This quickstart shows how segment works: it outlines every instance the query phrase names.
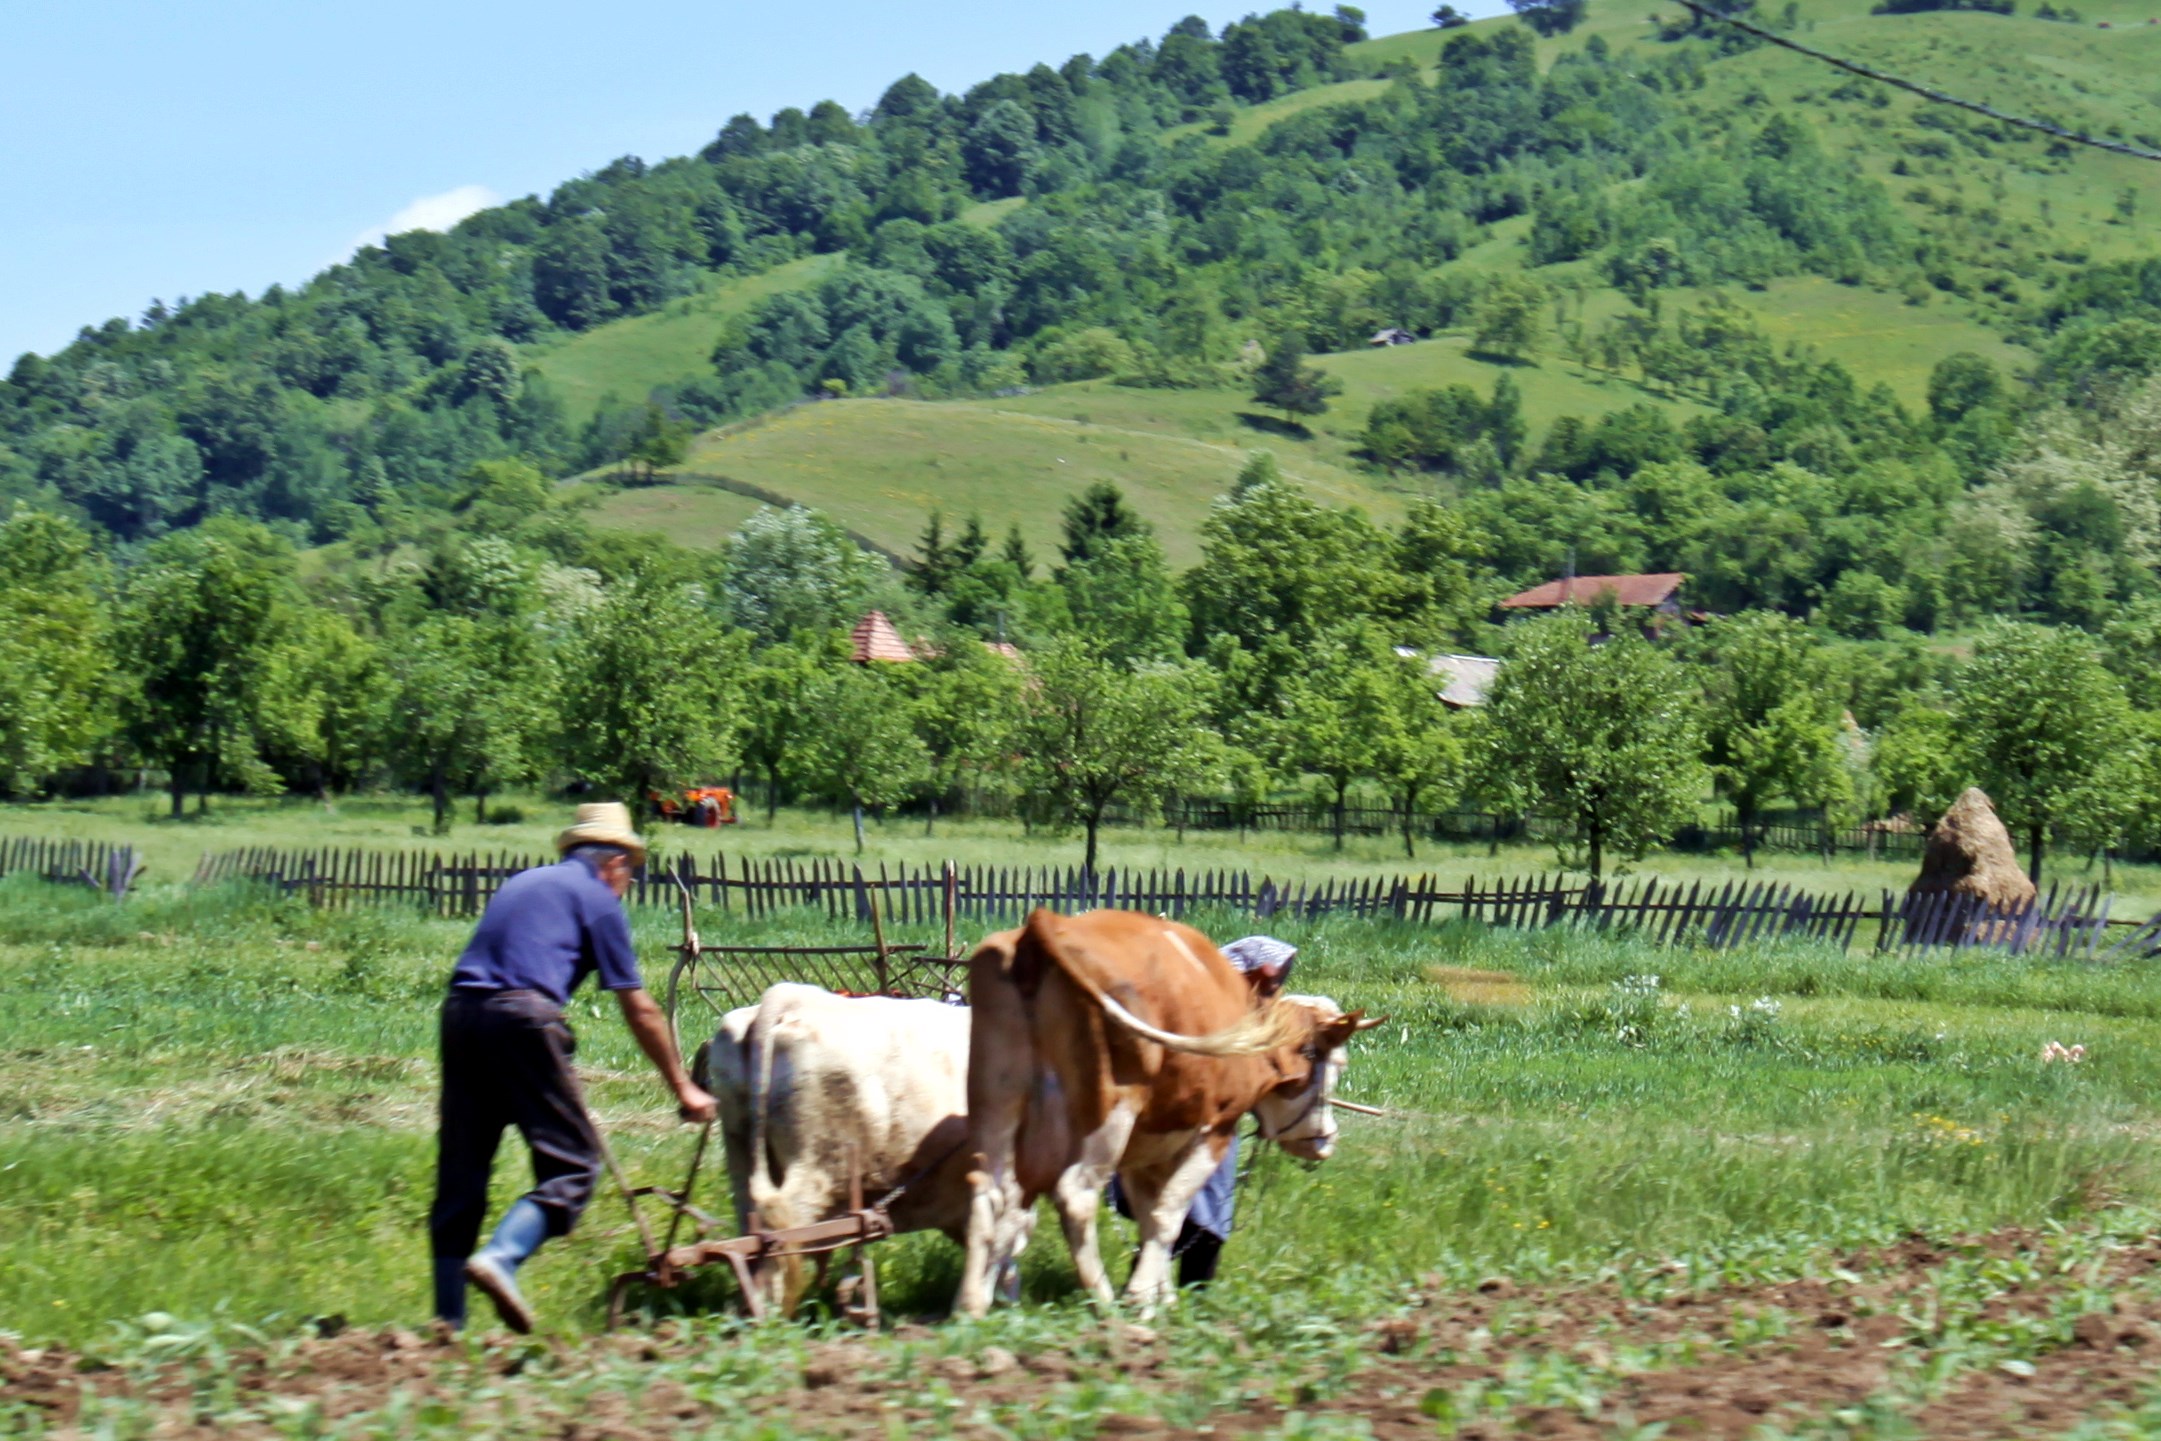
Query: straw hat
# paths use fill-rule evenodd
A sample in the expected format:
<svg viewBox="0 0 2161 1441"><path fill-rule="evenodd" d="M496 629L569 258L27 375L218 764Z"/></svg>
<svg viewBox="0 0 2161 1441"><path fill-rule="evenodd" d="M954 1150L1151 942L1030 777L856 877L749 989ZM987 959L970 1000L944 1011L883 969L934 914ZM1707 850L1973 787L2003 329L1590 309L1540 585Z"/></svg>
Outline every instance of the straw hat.
<svg viewBox="0 0 2161 1441"><path fill-rule="evenodd" d="M612 801L582 804L577 807L573 825L559 834L556 841L559 854L580 845L593 844L619 847L629 852L633 863L642 864L646 858L647 844L633 829L630 813L624 804Z"/></svg>

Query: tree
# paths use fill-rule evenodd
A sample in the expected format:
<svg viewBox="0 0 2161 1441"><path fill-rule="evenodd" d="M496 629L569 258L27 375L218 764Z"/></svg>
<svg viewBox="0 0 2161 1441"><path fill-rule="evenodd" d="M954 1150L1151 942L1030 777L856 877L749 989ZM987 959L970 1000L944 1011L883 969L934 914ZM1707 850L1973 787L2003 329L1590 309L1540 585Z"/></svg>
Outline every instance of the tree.
<svg viewBox="0 0 2161 1441"><path fill-rule="evenodd" d="M1876 786L1884 806L1893 814L1906 813L1928 827L1950 807L1965 781L1964 760L1950 714L1932 706L1910 704L1902 708L1876 735L1871 758Z"/></svg>
<svg viewBox="0 0 2161 1441"><path fill-rule="evenodd" d="M1954 680L1951 714L1972 772L2010 828L2026 835L2030 878L2039 885L2049 833L2069 817L2073 803L2091 785L2129 735L2129 712L2120 683L2102 667L2090 636L2029 623L1997 621L1976 640L1972 656Z"/></svg>
<svg viewBox="0 0 2161 1441"><path fill-rule="evenodd" d="M1062 519L1061 557L1068 564L1088 559L1100 544L1107 541L1153 533L1150 524L1130 508L1119 488L1110 482L1095 482L1081 494L1065 501Z"/></svg>
<svg viewBox="0 0 2161 1441"><path fill-rule="evenodd" d="M1609 848L1632 860L1692 819L1709 778L1702 764L1699 726L1691 684L1674 660L1636 635L1625 632L1597 645L1586 644L1587 619L1572 606L1555 615L1521 623L1487 699L1483 785L1501 804L1520 809L1540 807L1572 823L1593 881L1600 879Z"/></svg>
<svg viewBox="0 0 2161 1441"><path fill-rule="evenodd" d="M1300 416L1316 416L1327 411L1329 399L1342 391L1341 380L1316 366L1306 364L1303 338L1288 331L1277 338L1263 363L1254 372L1253 402L1282 412L1288 425L1296 425Z"/></svg>
<svg viewBox="0 0 2161 1441"><path fill-rule="evenodd" d="M769 826L775 818L784 774L790 769L794 750L818 723L809 701L822 676L821 656L810 646L784 643L760 649L733 682L742 724L740 743L744 763L764 773L767 784L766 816Z"/></svg>
<svg viewBox="0 0 2161 1441"><path fill-rule="evenodd" d="M727 548L723 596L729 617L763 644L782 640L799 631L825 631L853 624L887 575L884 564L857 545L840 526L821 513L796 506L759 509L732 535Z"/></svg>
<svg viewBox="0 0 2161 1441"><path fill-rule="evenodd" d="M1101 658L1084 641L1064 637L1031 655L1030 682L1022 691L1016 739L1025 792L1052 820L1082 825L1086 836L1084 867L1091 876L1097 871L1099 828L1112 805L1141 808L1159 804L1167 795L1200 790L1212 773L1220 742L1203 724L1211 687L1207 671L1195 665L1122 666Z"/></svg>
<svg viewBox="0 0 2161 1441"><path fill-rule="evenodd" d="M1587 0L1508 0L1510 7L1524 22L1542 36L1551 37L1567 33L1575 28L1583 19L1587 8Z"/></svg>
<svg viewBox="0 0 2161 1441"><path fill-rule="evenodd" d="M1074 631L1092 640L1107 658L1122 663L1175 659L1180 654L1189 620L1161 546L1150 533L1097 541L1091 554L1064 567L1058 577Z"/></svg>
<svg viewBox="0 0 2161 1441"><path fill-rule="evenodd" d="M739 723L731 677L742 667L742 636L723 630L706 608L699 588L634 575L609 587L600 603L580 617L566 647L560 716L565 758L571 773L640 808L652 791L668 791L732 771Z"/></svg>
<svg viewBox="0 0 2161 1441"><path fill-rule="evenodd" d="M388 679L377 644L343 613L320 605L306 608L270 656L262 720L265 758L294 787L305 787L321 797L357 785L383 750Z"/></svg>
<svg viewBox="0 0 2161 1441"><path fill-rule="evenodd" d="M0 526L0 787L17 796L39 787L58 772L89 763L113 734L116 679L103 591L110 579L85 530L68 518L20 508Z"/></svg>
<svg viewBox="0 0 2161 1441"><path fill-rule="evenodd" d="M991 199L1019 194L1030 171L1035 167L1040 153L1036 141L1036 121L1029 111L1013 100L1001 99L989 106L969 130L962 144L962 161L969 183L977 193Z"/></svg>
<svg viewBox="0 0 2161 1441"><path fill-rule="evenodd" d="M186 783L196 781L200 806L221 769L243 774L257 761L253 728L269 662L291 615L291 559L289 550L262 526L223 517L154 542L125 587L113 650L127 657L129 687L122 695L124 731L139 752L167 768L173 815L181 814Z"/></svg>
<svg viewBox="0 0 2161 1441"><path fill-rule="evenodd" d="M850 805L857 855L864 850L863 810L880 811L902 800L929 775L929 757L894 681L871 666L850 665L824 672L808 694L808 705L816 723L805 731L790 763L794 778L810 792Z"/></svg>
<svg viewBox="0 0 2161 1441"><path fill-rule="evenodd" d="M1828 803L1843 780L1838 703L1813 635L1798 622L1772 612L1754 612L1725 621L1716 630L1704 687L1706 756L1718 785L1735 806L1746 863L1752 868L1760 813L1767 802L1777 796L1800 802Z"/></svg>
<svg viewBox="0 0 2161 1441"><path fill-rule="evenodd" d="M924 530L918 541L916 564L907 577L909 585L926 596L939 596L946 590L956 566L950 548L945 540L942 511L934 509L929 513Z"/></svg>
<svg viewBox="0 0 2161 1441"><path fill-rule="evenodd" d="M1438 28L1447 29L1464 27L1472 23L1472 17L1461 11L1451 4L1442 4L1431 14L1431 23Z"/></svg>
<svg viewBox="0 0 2161 1441"><path fill-rule="evenodd" d="M1545 287L1529 276L1510 274L1494 278L1479 299L1473 313L1473 350L1520 363L1536 350L1544 335Z"/></svg>
<svg viewBox="0 0 2161 1441"><path fill-rule="evenodd" d="M968 638L955 638L925 663L909 668L914 682L913 713L915 731L924 748L929 792L925 836L932 832L942 796L958 791L988 788L999 783L1011 763L1013 719L1019 707L1024 672L1004 654Z"/></svg>
<svg viewBox="0 0 2161 1441"><path fill-rule="evenodd" d="M1278 636L1300 648L1337 624L1374 612L1391 586L1387 540L1359 512L1323 507L1277 471L1272 459L1263 454L1246 467L1230 494L1217 500L1201 529L1202 560L1181 579L1197 642L1204 646L1215 636L1231 636L1251 650Z"/></svg>
<svg viewBox="0 0 2161 1441"><path fill-rule="evenodd" d="M1369 629L1361 627L1337 634L1311 654L1309 668L1292 678L1284 697L1282 718L1276 728L1278 757L1288 770L1320 775L1331 787L1334 848L1343 849L1348 791L1352 783L1375 772L1384 736L1398 720L1393 656Z"/></svg>
<svg viewBox="0 0 2161 1441"><path fill-rule="evenodd" d="M1478 724L1478 718L1459 718L1441 703L1425 656L1398 657L1391 653L1387 664L1389 709L1375 748L1373 775L1389 788L1397 806L1406 857L1415 857L1415 823L1422 802L1431 809L1455 803L1467 776L1469 751L1464 734Z"/></svg>
<svg viewBox="0 0 2161 1441"><path fill-rule="evenodd" d="M623 457L630 479L639 484L652 484L659 469L679 465L686 456L692 427L687 423L671 417L665 409L656 403L648 402L636 426L629 434Z"/></svg>

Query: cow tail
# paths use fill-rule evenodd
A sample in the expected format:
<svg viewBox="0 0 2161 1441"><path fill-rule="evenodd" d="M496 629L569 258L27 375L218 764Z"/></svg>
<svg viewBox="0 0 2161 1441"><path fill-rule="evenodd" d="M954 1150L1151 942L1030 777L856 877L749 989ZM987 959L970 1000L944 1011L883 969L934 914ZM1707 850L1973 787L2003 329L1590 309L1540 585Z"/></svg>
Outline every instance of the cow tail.
<svg viewBox="0 0 2161 1441"><path fill-rule="evenodd" d="M797 1224L798 1219L784 1198L783 1179L773 1161L770 1111L773 1103L774 1031L778 1023L774 1007L761 1003L748 1036L749 1169L747 1191L761 1230L780 1230ZM779 1281L776 1300L781 1315L791 1314L803 1290L803 1264L800 1256L787 1255L767 1264L778 1266Z"/></svg>
<svg viewBox="0 0 2161 1441"><path fill-rule="evenodd" d="M789 1216L773 1214L777 1209L784 1210L779 1200L781 1181L771 1155L770 1113L775 1046L771 1035L775 1022L771 1008L761 1004L749 1034L748 1094L750 1168L748 1189L753 1208L758 1212L761 1226L771 1229L794 1224Z"/></svg>

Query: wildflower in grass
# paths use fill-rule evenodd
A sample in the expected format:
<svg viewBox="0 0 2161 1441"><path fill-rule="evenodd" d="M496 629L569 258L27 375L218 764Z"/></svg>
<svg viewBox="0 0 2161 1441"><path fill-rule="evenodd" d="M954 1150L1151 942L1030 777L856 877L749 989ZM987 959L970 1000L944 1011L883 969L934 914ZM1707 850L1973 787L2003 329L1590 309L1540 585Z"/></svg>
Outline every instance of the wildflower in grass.
<svg viewBox="0 0 2161 1441"><path fill-rule="evenodd" d="M2060 1062L2067 1064L2078 1064L2086 1058L2086 1049L2081 1043L2067 1047L2051 1039L2042 1050L2040 1058L2044 1064Z"/></svg>

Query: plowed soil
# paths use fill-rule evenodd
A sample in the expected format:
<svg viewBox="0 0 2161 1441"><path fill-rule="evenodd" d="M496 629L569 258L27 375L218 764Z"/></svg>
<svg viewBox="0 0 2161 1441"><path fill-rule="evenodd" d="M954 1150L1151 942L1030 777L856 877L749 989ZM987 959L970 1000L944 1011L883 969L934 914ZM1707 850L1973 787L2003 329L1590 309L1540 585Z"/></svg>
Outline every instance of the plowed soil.
<svg viewBox="0 0 2161 1441"><path fill-rule="evenodd" d="M1250 1435L1282 1426L1290 1411L1360 1417L1378 1437L1608 1437L1619 1427L1665 1423L1672 1436L1741 1439L1767 1423L1789 1428L1849 1408L1892 1408L1928 1437L2023 1437L2051 1434L2144 1399L2161 1357L2161 1243L2112 1253L2098 1273L2077 1278L2114 1298L2008 1364L1983 1352L1932 1384L1917 1379L1931 1344L1925 1318L1942 1266L1955 1257L2038 1255L2040 1237L2005 1233L1940 1247L1918 1239L1883 1253L1846 1257L1833 1279L1686 1291L1646 1300L1603 1289L1524 1289L1497 1278L1471 1291L1427 1289L1406 1312L1363 1325L1355 1364L1328 1377L1272 1369L1232 1331L1218 1334L1218 1355L1247 1363L1241 1400L1205 1418L1217 1434ZM75 1354L0 1345L0 1404L65 1436L101 1400L146 1405L158 1437L277 1436L304 1410L331 1426L386 1410L472 1418L499 1434L552 1436L572 1441L675 1441L714 1422L770 1421L790 1436L999 1435L1004 1422L1063 1405L1104 1381L1169 1400L1196 1387L1192 1347L1179 1352L1148 1326L1079 1323L1070 1342L1022 1356L995 1347L895 1366L896 1347L867 1340L809 1344L791 1384L733 1390L683 1379L718 1342L662 1332L536 1343L497 1338L478 1350L451 1338L402 1331L354 1332L232 1353L211 1367L202 1357L120 1368ZM2043 1282L2007 1286L1981 1303L1983 1320L2052 1318L2060 1331L2072 1280L2045 1266ZM1174 1425L1144 1406L1106 1406L1088 1422L1095 1435L1149 1438L1193 1434L1190 1403ZM1566 1396L1536 1396L1521 1381L1541 1361L1574 1378ZM912 1322L893 1334L931 1352L939 1332Z"/></svg>

